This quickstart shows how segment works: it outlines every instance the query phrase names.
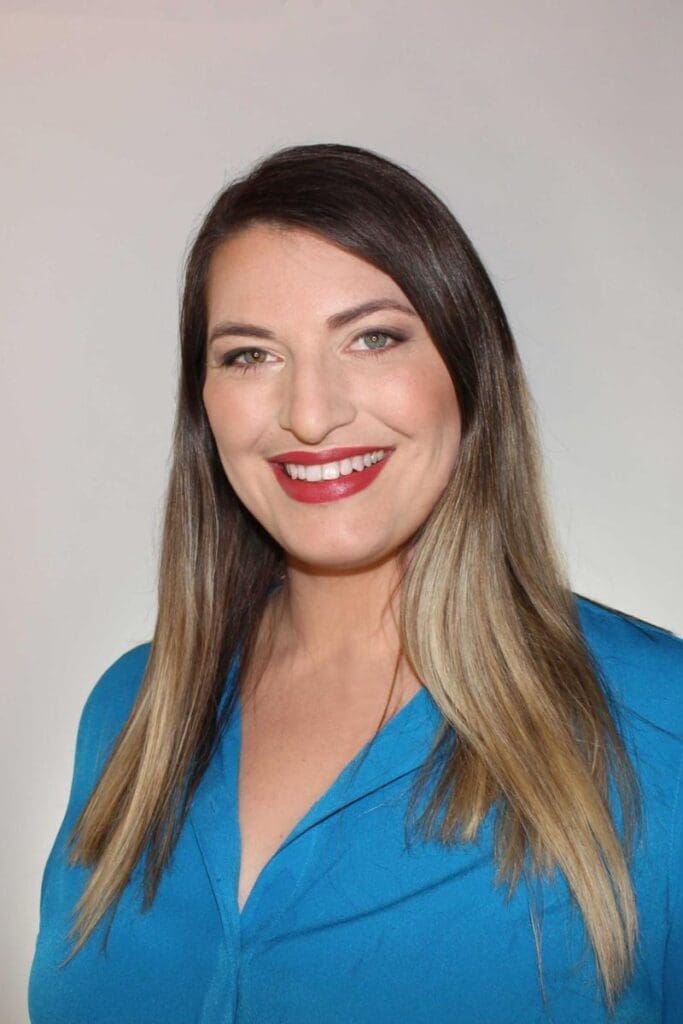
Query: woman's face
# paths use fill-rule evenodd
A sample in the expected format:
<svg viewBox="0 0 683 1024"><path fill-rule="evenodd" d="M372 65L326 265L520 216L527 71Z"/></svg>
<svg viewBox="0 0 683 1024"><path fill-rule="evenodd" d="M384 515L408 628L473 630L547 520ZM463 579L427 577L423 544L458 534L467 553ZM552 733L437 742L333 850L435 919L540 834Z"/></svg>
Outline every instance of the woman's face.
<svg viewBox="0 0 683 1024"><path fill-rule="evenodd" d="M461 434L460 414L454 387L442 358L401 288L381 270L310 232L256 224L220 245L211 259L208 282L207 369L203 399L225 474L241 501L285 551L288 563L331 572L366 568L397 555L428 516L454 471ZM368 468L362 453L382 452L385 456ZM323 455L325 467L306 465L307 457ZM374 311L352 313L370 302L378 306ZM298 466L293 479L281 463Z"/></svg>

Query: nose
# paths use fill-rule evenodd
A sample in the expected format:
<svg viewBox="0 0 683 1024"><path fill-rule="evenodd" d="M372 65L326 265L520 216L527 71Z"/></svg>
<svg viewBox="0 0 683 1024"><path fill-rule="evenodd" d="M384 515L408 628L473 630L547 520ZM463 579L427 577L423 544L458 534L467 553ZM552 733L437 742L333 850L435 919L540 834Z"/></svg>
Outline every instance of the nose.
<svg viewBox="0 0 683 1024"><path fill-rule="evenodd" d="M349 380L342 367L335 365L335 360L319 353L314 357L293 362L282 376L283 391L280 405L279 426L294 435L303 443L311 445L318 444L337 428L351 423L355 417L357 410Z"/></svg>

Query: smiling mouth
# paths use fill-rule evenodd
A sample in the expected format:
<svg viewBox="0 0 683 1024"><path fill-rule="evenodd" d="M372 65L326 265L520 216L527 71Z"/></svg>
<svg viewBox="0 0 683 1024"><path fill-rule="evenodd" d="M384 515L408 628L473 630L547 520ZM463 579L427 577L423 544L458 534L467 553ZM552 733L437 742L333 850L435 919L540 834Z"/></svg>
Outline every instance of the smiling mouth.
<svg viewBox="0 0 683 1024"><path fill-rule="evenodd" d="M307 465L292 463L279 463L290 478L310 483L324 482L364 471L384 459L387 453L383 448L365 454L321 464Z"/></svg>

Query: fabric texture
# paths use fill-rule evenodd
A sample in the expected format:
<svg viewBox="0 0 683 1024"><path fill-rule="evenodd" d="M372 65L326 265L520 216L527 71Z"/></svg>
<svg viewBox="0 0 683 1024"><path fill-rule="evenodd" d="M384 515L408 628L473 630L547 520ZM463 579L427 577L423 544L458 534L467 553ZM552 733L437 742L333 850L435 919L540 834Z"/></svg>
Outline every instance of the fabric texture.
<svg viewBox="0 0 683 1024"><path fill-rule="evenodd" d="M475 844L451 846L405 839L404 820L411 785L430 748L442 716L426 690L418 692L350 763L298 823L261 872L240 914L236 899L240 843L237 809L237 784L241 730L239 703L196 793L177 846L150 911L140 913L142 864L138 865L113 916L106 949L101 948L107 917L69 966L58 968L69 949L66 937L88 870L66 865L66 840L132 707L150 650L150 643L128 650L99 678L84 707L78 731L73 780L66 813L46 863L41 889L40 920L28 991L31 1024L378 1024L547 1024L681 1024L683 1020L683 791L683 640L670 633L577 596L577 609L588 645L605 674L619 714L619 723L643 790L644 824L632 867L641 925L635 974L610 1019L600 999L592 951L562 875L534 884L533 897L539 910L545 1001L540 987L528 892L523 882L509 901L506 886L496 886L490 814ZM234 685L237 665L233 662L225 687Z"/></svg>

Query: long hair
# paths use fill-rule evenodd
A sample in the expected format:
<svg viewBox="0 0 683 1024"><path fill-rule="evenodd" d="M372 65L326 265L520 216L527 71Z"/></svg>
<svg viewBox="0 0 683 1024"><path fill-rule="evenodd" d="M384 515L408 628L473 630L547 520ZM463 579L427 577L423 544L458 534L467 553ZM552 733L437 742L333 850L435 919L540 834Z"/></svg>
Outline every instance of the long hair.
<svg viewBox="0 0 683 1024"><path fill-rule="evenodd" d="M461 443L452 477L414 538L412 554L401 578L399 628L401 650L444 716L427 762L414 783L411 810L438 760L439 774L420 824L423 836L449 843L473 841L488 812L494 813L497 874L513 891L522 876L562 872L583 917L609 1010L632 971L638 920L628 864L640 808L638 786L599 670L582 636L568 573L549 519L535 415L516 346L496 291L470 240L443 201L406 169L371 151L339 143L287 147L263 159L219 194L204 219L187 256L180 318L181 369L159 568L158 614L148 661L136 702L70 838L70 861L93 868L76 910L74 955L120 895L144 852L144 907L150 906L196 790L234 703L234 693L219 713L227 669L239 648L242 674L250 665L269 592L285 564L283 551L236 497L221 465L202 400L207 343L206 280L210 260L218 245L255 222L309 230L370 262L396 281L422 319L453 380L463 421ZM614 784L624 828L620 837L609 782Z"/></svg>

